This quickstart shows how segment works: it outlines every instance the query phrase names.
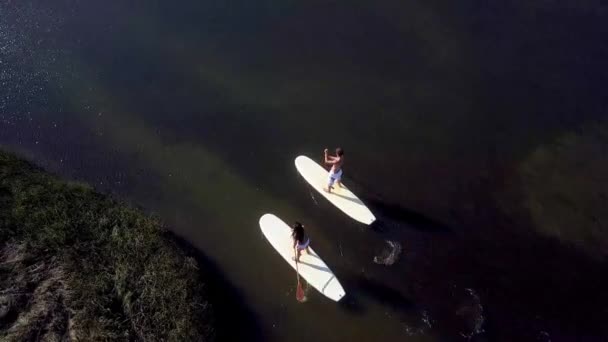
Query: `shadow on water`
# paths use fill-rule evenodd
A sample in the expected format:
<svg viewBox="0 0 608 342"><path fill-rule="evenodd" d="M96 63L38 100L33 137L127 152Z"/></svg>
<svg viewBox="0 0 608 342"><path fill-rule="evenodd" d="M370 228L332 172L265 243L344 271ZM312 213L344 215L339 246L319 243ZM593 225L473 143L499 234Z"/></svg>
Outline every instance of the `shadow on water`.
<svg viewBox="0 0 608 342"><path fill-rule="evenodd" d="M411 313L415 308L415 304L398 291L382 283L363 276L357 276L350 279L346 278L349 288L349 293L345 300L338 303L343 309L353 313L361 314L367 311L361 300L363 298L368 298L395 311L405 313Z"/></svg>
<svg viewBox="0 0 608 342"><path fill-rule="evenodd" d="M433 233L447 233L455 231L452 228L440 222L430 218L423 214L401 206L397 204L385 202L377 199L371 199L367 197L362 197L362 199L370 208L378 218L378 220L372 224L371 228L376 231L380 232L384 232L389 229L388 220L395 221L407 225L411 228L424 232Z"/></svg>
<svg viewBox="0 0 608 342"><path fill-rule="evenodd" d="M389 307L394 310L411 312L415 308L415 304L398 291L382 283L365 277L360 277L353 282L356 290L360 291L374 300L383 305Z"/></svg>
<svg viewBox="0 0 608 342"><path fill-rule="evenodd" d="M215 315L215 321L216 337L217 341L239 341L243 340L256 341L260 341L264 340L264 336L257 319L254 313L246 306L242 296L239 291L228 281L216 263L211 260L199 250L195 248L182 238L168 231L169 238L173 240L190 255L194 256L200 266L201 277L205 283L209 296L209 300L213 307L213 311Z"/></svg>
<svg viewBox="0 0 608 342"><path fill-rule="evenodd" d="M384 232L388 230L387 219L401 223L406 224L410 227L420 231L432 233L444 233L453 232L454 229L445 224L413 210L396 203L386 201L381 195L373 192L361 182L354 178L350 178L350 182L354 184L361 200L368 206L376 216L378 220L372 224L371 228L378 232Z"/></svg>
<svg viewBox="0 0 608 342"><path fill-rule="evenodd" d="M427 311L422 309L414 303L414 301L399 291L378 281L362 276L356 276L348 280L349 288L349 294L343 301L339 302L340 308L348 312L356 314L363 314L368 311L364 303L364 299L368 299L386 308L385 313L387 319L398 319L404 326L406 333L410 335L421 334L431 327L431 320Z"/></svg>

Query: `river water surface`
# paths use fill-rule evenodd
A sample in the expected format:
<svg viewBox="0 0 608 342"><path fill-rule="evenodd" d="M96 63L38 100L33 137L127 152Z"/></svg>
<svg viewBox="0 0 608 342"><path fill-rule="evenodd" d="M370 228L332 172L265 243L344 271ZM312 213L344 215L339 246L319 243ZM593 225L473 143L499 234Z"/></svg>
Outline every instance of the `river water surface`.
<svg viewBox="0 0 608 342"><path fill-rule="evenodd" d="M248 313L232 320L232 307L223 307L220 318L231 327L223 336L280 341L420 341L485 340L524 341L605 340L608 336L608 278L606 274L608 181L607 151L608 9L601 1L329 1L215 0L149 1L0 0L0 145L73 180L82 180L159 216L169 227L205 254L232 287L234 311ZM306 224L314 247L340 279L348 294L338 305L310 289L305 305L295 301L295 274L264 240L257 221L266 211ZM323 148L340 146L346 150L346 183L362 197L379 219L372 228L354 222L313 192L298 175L292 162L299 153L320 159Z"/></svg>

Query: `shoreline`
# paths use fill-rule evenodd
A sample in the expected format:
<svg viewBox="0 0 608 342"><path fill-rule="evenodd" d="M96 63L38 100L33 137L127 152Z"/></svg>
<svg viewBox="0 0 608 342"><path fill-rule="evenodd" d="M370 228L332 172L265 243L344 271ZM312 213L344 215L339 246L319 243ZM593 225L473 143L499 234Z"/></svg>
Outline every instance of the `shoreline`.
<svg viewBox="0 0 608 342"><path fill-rule="evenodd" d="M27 339L59 339L194 340L213 341L226 334L227 328L215 318L225 309L216 309L224 305L222 298L235 297L234 292L225 294L219 289L230 289L219 270L184 240L163 228L161 222L106 195L100 194L85 184L66 181L13 154L0 150L0 273L6 275L0 282L0 338L11 342Z"/></svg>

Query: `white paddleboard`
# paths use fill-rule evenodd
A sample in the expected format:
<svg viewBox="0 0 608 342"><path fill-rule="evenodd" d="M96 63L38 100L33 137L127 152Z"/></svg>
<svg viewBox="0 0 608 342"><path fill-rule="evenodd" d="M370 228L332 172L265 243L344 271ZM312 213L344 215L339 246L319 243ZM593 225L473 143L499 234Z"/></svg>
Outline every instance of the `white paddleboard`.
<svg viewBox="0 0 608 342"><path fill-rule="evenodd" d="M345 292L338 280L329 268L317 254L309 247L311 254L307 254L302 252L298 266L300 276L305 279L307 283L332 300L338 301L345 296ZM295 270L296 268L295 261L291 258L294 257L293 241L291 235L292 230L286 223L274 215L270 214L265 214L260 219L259 223L263 234L274 248L287 262Z"/></svg>
<svg viewBox="0 0 608 342"><path fill-rule="evenodd" d="M329 173L321 166L311 159L305 156L298 156L295 160L295 165L297 170L310 185L328 200L338 208L352 218L362 223L369 225L375 221L376 219L372 212L367 208L363 202L346 187L340 187L335 184L331 193L328 193L322 189L327 186L329 178Z"/></svg>

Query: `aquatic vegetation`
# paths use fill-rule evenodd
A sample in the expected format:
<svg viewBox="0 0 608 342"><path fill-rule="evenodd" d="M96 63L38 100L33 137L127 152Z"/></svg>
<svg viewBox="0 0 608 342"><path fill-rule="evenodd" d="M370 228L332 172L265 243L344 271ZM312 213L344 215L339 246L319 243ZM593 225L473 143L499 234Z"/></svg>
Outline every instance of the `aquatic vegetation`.
<svg viewBox="0 0 608 342"><path fill-rule="evenodd" d="M214 334L212 308L206 298L206 293L196 261L185 253L163 229L158 221L95 192L86 185L62 182L27 163L5 153L0 153L0 281L0 339L4 341L19 341L33 339L57 340L68 337L85 340L129 339L153 340L211 340Z"/></svg>
<svg viewBox="0 0 608 342"><path fill-rule="evenodd" d="M608 230L606 226L608 219L606 208L608 201L608 183L605 178L608 173L607 145L608 147L608 130L605 125L587 125L578 131L566 134L553 143L541 146L533 152L520 168L520 174L525 194L524 205L538 231L580 248L593 255L605 255L608 247Z"/></svg>

